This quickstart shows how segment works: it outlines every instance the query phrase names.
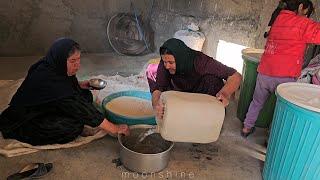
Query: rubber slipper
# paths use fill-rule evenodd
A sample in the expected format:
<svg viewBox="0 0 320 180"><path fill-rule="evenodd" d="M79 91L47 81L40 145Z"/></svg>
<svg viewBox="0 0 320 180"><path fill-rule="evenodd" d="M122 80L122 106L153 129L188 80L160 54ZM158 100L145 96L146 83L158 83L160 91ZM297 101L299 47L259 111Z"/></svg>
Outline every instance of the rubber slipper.
<svg viewBox="0 0 320 180"><path fill-rule="evenodd" d="M246 138L251 134L255 132L255 127L252 127L249 132L246 133L241 130L241 135L242 137Z"/></svg>
<svg viewBox="0 0 320 180"><path fill-rule="evenodd" d="M52 170L53 166L53 164L51 163L43 164L45 163L33 163L27 165L17 173L11 175L7 177L7 180L13 180L30 179L35 179L44 177Z"/></svg>

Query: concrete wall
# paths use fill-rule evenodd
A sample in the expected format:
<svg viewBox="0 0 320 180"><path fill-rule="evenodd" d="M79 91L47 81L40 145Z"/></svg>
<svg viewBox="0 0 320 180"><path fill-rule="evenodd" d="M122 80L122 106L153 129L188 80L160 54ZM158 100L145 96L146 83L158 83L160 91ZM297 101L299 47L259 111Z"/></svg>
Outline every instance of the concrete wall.
<svg viewBox="0 0 320 180"><path fill-rule="evenodd" d="M107 39L105 31L107 22L114 13L121 12L129 12L131 3L127 0L82 0L81 2L76 0L58 0L54 1L44 0L12 0L10 1L0 1L0 56L15 56L43 54L48 48L54 39L63 36L68 36L76 39L87 52L108 52L112 51ZM198 24L207 37L203 51L214 57L218 40L223 40L247 46L254 46L261 7L261 0L155 0L152 16L152 25L155 30L155 38L156 47L158 47L167 39L173 36L174 32L183 28L192 22ZM136 5L145 15L152 0L135 0Z"/></svg>
<svg viewBox="0 0 320 180"><path fill-rule="evenodd" d="M56 37L67 36L76 39L81 45L86 52L100 53L113 51L107 40L106 31L106 26L108 21L112 15L118 12L130 12L130 1L128 0L57 0L53 1L45 0L12 0L8 1L2 0L0 3L0 56L10 56L33 55L44 54ZM155 31L155 43L157 48L167 39L173 36L176 31L185 28L189 23L193 22L199 25L201 30L206 36L206 41L204 45L203 51L211 56L215 56L217 47L218 41L222 40L246 46L263 48L265 42L262 36L270 16L278 1L279 0L156 0L151 15L152 19L151 24ZM140 11L147 15L149 10L151 0L133 0ZM318 8L320 0L313 0ZM318 13L313 17L318 18Z"/></svg>
<svg viewBox="0 0 320 180"><path fill-rule="evenodd" d="M107 21L114 13L121 12L128 12L131 4L126 0L76 0L9 0L0 0L0 56L7 56L34 55L45 53L53 41L56 37L67 36L76 39L86 52L107 52L112 50L108 42L106 34L106 27Z"/></svg>
<svg viewBox="0 0 320 180"><path fill-rule="evenodd" d="M268 0L265 0L261 1L262 5L261 12L260 11L259 25L258 25L256 41L255 46L257 48L264 48L265 43L266 41L263 37L265 30L270 19L270 17L273 11L277 5L278 3L278 1L272 0L273 1ZM314 3L314 7L316 8L315 12L311 17L311 19L318 21L319 21L320 17L319 7L320 3L320 0L310 0Z"/></svg>
<svg viewBox="0 0 320 180"><path fill-rule="evenodd" d="M159 45L169 38L173 36L176 31L186 27L186 26L192 22L199 25L201 30L206 36L206 40L202 51L211 56L215 57L218 43L219 40L222 40L246 46L254 46L257 33L261 7L261 0L160 0L155 2L156 3L153 16L153 25L156 30L156 44Z"/></svg>
<svg viewBox="0 0 320 180"><path fill-rule="evenodd" d="M264 0L262 1L261 2L261 10L259 15L260 17L258 23L257 33L256 40L254 46L256 48L264 48L264 47L266 40L263 36L265 32L267 27L272 13L277 6L278 5L278 1L272 0L273 1L268 0Z"/></svg>

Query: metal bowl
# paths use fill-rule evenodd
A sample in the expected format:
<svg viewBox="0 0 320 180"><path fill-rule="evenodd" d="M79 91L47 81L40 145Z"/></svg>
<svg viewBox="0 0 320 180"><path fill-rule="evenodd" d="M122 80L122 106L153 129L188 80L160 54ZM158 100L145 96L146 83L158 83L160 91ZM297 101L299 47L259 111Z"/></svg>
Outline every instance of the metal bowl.
<svg viewBox="0 0 320 180"><path fill-rule="evenodd" d="M150 147L156 147L149 150L157 152L158 153L142 153L134 151L131 145L129 148L128 141L134 143L138 141L140 133L145 131L145 130L154 127L151 125L134 125L129 127L130 129L130 136L118 135L118 140L120 144L120 159L125 168L135 172L142 173L149 173L158 172L162 170L167 167L170 157L170 152L174 145L174 142L167 141L161 138L160 134L156 134L159 136L155 139L156 143L154 144L149 143ZM132 146L136 148L136 143Z"/></svg>
<svg viewBox="0 0 320 180"><path fill-rule="evenodd" d="M106 87L107 83L105 80L97 78L93 78L95 79L90 79L89 82L89 84L91 88L96 90L100 90Z"/></svg>

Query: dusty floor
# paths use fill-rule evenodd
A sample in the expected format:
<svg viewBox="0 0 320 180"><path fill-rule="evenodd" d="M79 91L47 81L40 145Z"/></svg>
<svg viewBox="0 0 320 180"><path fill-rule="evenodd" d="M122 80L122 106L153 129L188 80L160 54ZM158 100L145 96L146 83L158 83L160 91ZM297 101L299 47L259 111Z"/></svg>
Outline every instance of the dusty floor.
<svg viewBox="0 0 320 180"><path fill-rule="evenodd" d="M261 173L263 165L264 154L266 150L263 145L266 137L265 129L258 129L255 134L250 137L246 140L240 137L241 122L236 117L237 102L234 99L227 108L226 117L220 137L217 142L206 144L176 143L171 154L171 159L167 168L159 173L146 175L129 172L122 167L116 167L112 160L119 157L118 151L119 145L116 138L108 136L101 139L80 147L69 149L45 151L23 156L10 158L0 157L0 179L5 179L8 175L17 171L25 165L32 162L51 162L55 165L52 173L43 179L75 179L79 180L84 179L135 179L208 179L212 180L217 179L261 179ZM156 55L150 55L139 57L131 57L119 56L115 54L84 54L81 60L82 68L79 73L79 77L83 78L98 74L111 75L119 74L125 76L139 73L145 63ZM12 58L0 57L0 79L18 79L24 76L29 66L39 58L35 57L16 57Z"/></svg>

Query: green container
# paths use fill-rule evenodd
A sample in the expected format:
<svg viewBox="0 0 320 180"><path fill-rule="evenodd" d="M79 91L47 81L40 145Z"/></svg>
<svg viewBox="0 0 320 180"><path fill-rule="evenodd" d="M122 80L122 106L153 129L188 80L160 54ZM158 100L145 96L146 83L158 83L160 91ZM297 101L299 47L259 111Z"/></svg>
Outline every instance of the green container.
<svg viewBox="0 0 320 180"><path fill-rule="evenodd" d="M237 117L243 122L245 118L250 104L252 100L255 88L257 75L257 69L261 56L263 52L262 50L254 49L246 49L242 51L243 65L243 69L242 74L243 78L240 89L240 94L237 111ZM260 127L266 128L270 125L273 118L274 110L275 108L276 98L275 94L271 94L267 100L263 108L260 112L257 120L255 126Z"/></svg>

